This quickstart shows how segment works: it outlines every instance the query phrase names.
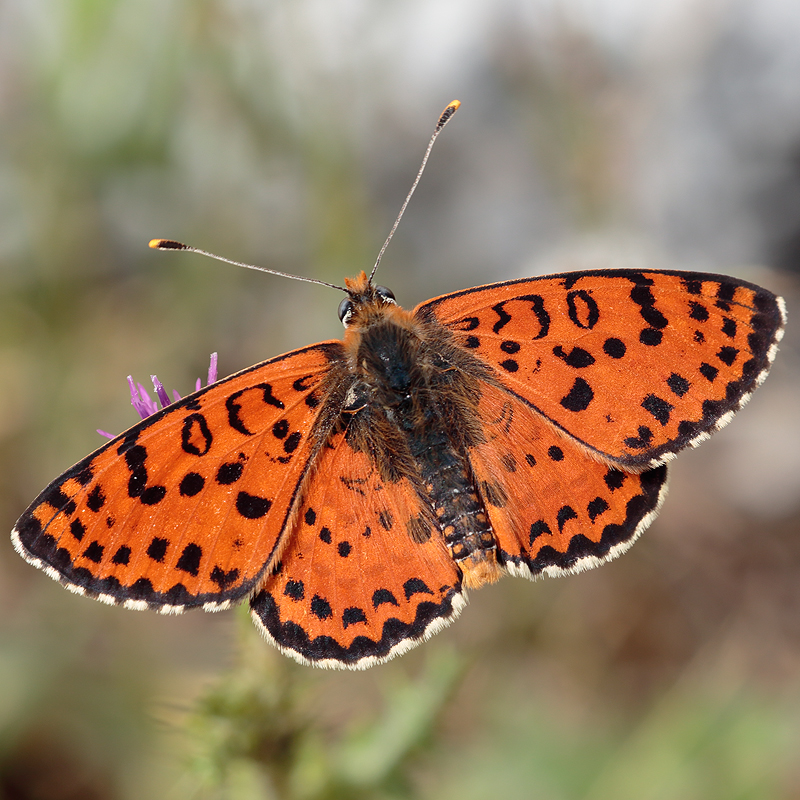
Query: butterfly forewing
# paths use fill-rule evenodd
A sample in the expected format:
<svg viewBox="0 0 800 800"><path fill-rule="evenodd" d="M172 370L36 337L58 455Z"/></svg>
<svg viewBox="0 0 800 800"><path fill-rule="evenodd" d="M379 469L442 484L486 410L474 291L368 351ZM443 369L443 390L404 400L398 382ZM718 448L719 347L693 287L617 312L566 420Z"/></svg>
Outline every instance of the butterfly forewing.
<svg viewBox="0 0 800 800"><path fill-rule="evenodd" d="M435 299L419 306L415 313L423 319L435 318L454 332L462 345L480 359L493 366L503 384L549 419L555 426L618 465L639 470L660 464L686 445L694 444L725 423L766 376L782 331L784 312L780 299L759 287L731 278L706 274L610 270L572 273L481 287Z"/></svg>
<svg viewBox="0 0 800 800"><path fill-rule="evenodd" d="M269 563L292 507L312 450L310 434L323 402L322 386L331 362L340 356L340 343L327 343L279 357L214 384L163 409L89 456L48 487L21 517L14 532L15 544L23 556L76 591L97 595L107 601L174 612L190 606L219 607L252 591Z"/></svg>
<svg viewBox="0 0 800 800"><path fill-rule="evenodd" d="M455 617L462 606L460 574L440 536L429 526L418 494L407 478L388 482L381 477L371 457L351 446L344 431L333 436L320 454L315 469L315 478L304 492L293 527L275 574L270 575L252 602L253 618L266 636L295 658L323 666L362 668L383 661L418 644Z"/></svg>

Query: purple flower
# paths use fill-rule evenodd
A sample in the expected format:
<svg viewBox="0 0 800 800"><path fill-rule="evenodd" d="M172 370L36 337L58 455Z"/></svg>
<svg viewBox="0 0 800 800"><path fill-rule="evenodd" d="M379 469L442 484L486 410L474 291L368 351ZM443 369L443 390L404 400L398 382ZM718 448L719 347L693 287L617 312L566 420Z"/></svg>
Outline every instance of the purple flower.
<svg viewBox="0 0 800 800"><path fill-rule="evenodd" d="M148 392L142 384L135 382L130 374L127 379L130 388L131 398L131 403L143 420L159 410L181 399L181 395L173 389L173 397L171 401L165 388L155 375L151 375L157 401L151 398ZM207 381L207 386L217 381L217 371L218 353L211 353ZM114 435L102 430L98 429L99 434L110 439L116 438ZM202 387L202 380L198 377L195 387L196 392Z"/></svg>

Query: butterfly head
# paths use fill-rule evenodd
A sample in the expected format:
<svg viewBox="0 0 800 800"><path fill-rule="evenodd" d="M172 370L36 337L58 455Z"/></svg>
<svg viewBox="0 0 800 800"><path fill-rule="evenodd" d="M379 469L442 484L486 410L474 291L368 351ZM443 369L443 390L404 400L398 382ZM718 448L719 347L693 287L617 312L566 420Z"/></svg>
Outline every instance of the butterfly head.
<svg viewBox="0 0 800 800"><path fill-rule="evenodd" d="M347 295L339 304L338 315L345 328L361 328L369 326L371 320L378 317L384 317L387 307L398 307L392 291L386 287L373 285L363 270L358 277L345 279Z"/></svg>

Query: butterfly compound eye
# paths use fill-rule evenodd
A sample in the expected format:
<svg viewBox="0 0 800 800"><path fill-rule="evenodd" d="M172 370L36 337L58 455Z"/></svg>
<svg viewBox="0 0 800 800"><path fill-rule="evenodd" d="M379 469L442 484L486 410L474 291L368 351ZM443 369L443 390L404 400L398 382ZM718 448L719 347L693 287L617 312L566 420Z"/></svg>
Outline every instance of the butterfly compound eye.
<svg viewBox="0 0 800 800"><path fill-rule="evenodd" d="M353 311L353 303L349 297L345 297L338 306L338 315L340 320L346 328Z"/></svg>
<svg viewBox="0 0 800 800"><path fill-rule="evenodd" d="M386 287L382 286L376 286L375 291L376 295L381 298L385 302L387 302L395 304L396 302L394 293Z"/></svg>

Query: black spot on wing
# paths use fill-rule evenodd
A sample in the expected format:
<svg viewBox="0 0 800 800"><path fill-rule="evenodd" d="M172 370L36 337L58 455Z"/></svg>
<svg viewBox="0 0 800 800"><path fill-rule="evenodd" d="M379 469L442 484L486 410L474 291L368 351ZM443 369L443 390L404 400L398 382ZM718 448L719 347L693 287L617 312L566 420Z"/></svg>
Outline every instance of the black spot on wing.
<svg viewBox="0 0 800 800"><path fill-rule="evenodd" d="M628 437L624 439L624 444L633 449L646 449L652 440L653 436L652 430L646 426L639 426L638 431L638 436L634 437Z"/></svg>
<svg viewBox="0 0 800 800"><path fill-rule="evenodd" d="M285 453L290 454L296 450L302 438L302 435L298 430L290 434L283 443L283 448Z"/></svg>
<svg viewBox="0 0 800 800"><path fill-rule="evenodd" d="M610 357L616 359L622 358L626 353L626 346L619 338L611 337L606 339L603 345L604 352Z"/></svg>
<svg viewBox="0 0 800 800"><path fill-rule="evenodd" d="M70 531L72 535L76 541L81 541L86 533L86 528L84 524L78 519L73 519L70 524Z"/></svg>
<svg viewBox="0 0 800 800"><path fill-rule="evenodd" d="M81 486L86 486L92 481L94 474L91 465L88 465L79 470L74 476Z"/></svg>
<svg viewBox="0 0 800 800"><path fill-rule="evenodd" d="M717 293L718 300L725 304L730 303L734 298L737 287L735 283L725 281L721 281L718 288ZM721 305L718 301L717 306Z"/></svg>
<svg viewBox="0 0 800 800"><path fill-rule="evenodd" d="M702 293L702 281L694 279L682 279L683 285L687 293L691 294L698 295Z"/></svg>
<svg viewBox="0 0 800 800"><path fill-rule="evenodd" d="M96 484L91 490L87 496L86 503L89 510L96 513L100 511L106 502L106 499L101 487L100 484Z"/></svg>
<svg viewBox="0 0 800 800"><path fill-rule="evenodd" d="M156 594L150 580L146 578L138 578L131 586L128 591L128 598L132 600L151 600L154 594Z"/></svg>
<svg viewBox="0 0 800 800"><path fill-rule="evenodd" d="M289 431L289 422L285 419L281 419L273 424L272 429L272 433L275 438L282 439L286 437Z"/></svg>
<svg viewBox="0 0 800 800"><path fill-rule="evenodd" d="M415 594L434 594L420 578L413 578L406 581L403 585L406 600L408 600Z"/></svg>
<svg viewBox="0 0 800 800"><path fill-rule="evenodd" d="M719 372L717 368L703 361L700 366L699 371L709 382L713 382L717 376Z"/></svg>
<svg viewBox="0 0 800 800"><path fill-rule="evenodd" d="M332 611L330 603L325 599L319 595L315 595L312 599L310 606L312 614L321 620L329 619L332 615Z"/></svg>
<svg viewBox="0 0 800 800"><path fill-rule="evenodd" d="M175 568L197 577L202 556L202 549L197 543L190 543L185 546Z"/></svg>
<svg viewBox="0 0 800 800"><path fill-rule="evenodd" d="M560 345L553 348L554 355L565 362L569 366L578 369L589 367L595 363L595 358L586 350L575 345L568 354Z"/></svg>
<svg viewBox="0 0 800 800"><path fill-rule="evenodd" d="M610 508L608 504L602 497L596 497L594 500L590 501L587 508L587 512L593 524L597 518Z"/></svg>
<svg viewBox="0 0 800 800"><path fill-rule="evenodd" d="M717 354L717 358L728 366L732 366L736 359L739 353L739 350L730 346L723 346Z"/></svg>
<svg viewBox="0 0 800 800"><path fill-rule="evenodd" d="M578 515L572 507L568 505L564 505L559 510L557 514L557 521L559 532L563 532L563 528L568 521L573 519L577 519Z"/></svg>
<svg viewBox="0 0 800 800"><path fill-rule="evenodd" d="M49 504L59 511L69 515L73 514L76 509L76 505L62 490L60 486L50 486L41 495L40 502Z"/></svg>
<svg viewBox="0 0 800 800"><path fill-rule="evenodd" d="M612 492L622 487L623 484L627 476L624 472L612 468L604 475L604 481L607 486Z"/></svg>
<svg viewBox="0 0 800 800"><path fill-rule="evenodd" d="M255 387L263 391L262 399L265 404L280 409L284 409L285 407L283 402L273 394L271 385L267 383L260 384Z"/></svg>
<svg viewBox="0 0 800 800"><path fill-rule="evenodd" d="M139 497L140 501L142 504L151 506L156 505L166 497L167 491L165 486L149 486L142 491Z"/></svg>
<svg viewBox="0 0 800 800"><path fill-rule="evenodd" d="M393 593L389 589L382 588L375 591L372 596L373 607L376 609L381 605L387 603L395 606L399 606L399 604Z"/></svg>
<svg viewBox="0 0 800 800"><path fill-rule="evenodd" d="M655 299L650 286L639 283L631 289L630 296L634 303L640 306L640 315L649 326L654 329L661 330L667 327L668 322L666 318L655 306Z"/></svg>
<svg viewBox="0 0 800 800"><path fill-rule="evenodd" d="M302 580L289 580L286 584L283 594L291 599L295 601L303 600L305 596L305 588Z"/></svg>
<svg viewBox="0 0 800 800"><path fill-rule="evenodd" d="M236 508L240 515L248 519L258 519L266 515L271 507L272 501L267 498L254 495L241 491L237 494L236 504Z"/></svg>
<svg viewBox="0 0 800 800"><path fill-rule="evenodd" d="M102 559L104 551L104 547L97 541L92 541L84 551L82 555L89 560L95 563L99 563Z"/></svg>
<svg viewBox="0 0 800 800"><path fill-rule="evenodd" d="M660 345L663 337L662 331L654 328L645 328L640 332L639 339L640 343L646 346L656 346Z"/></svg>
<svg viewBox="0 0 800 800"><path fill-rule="evenodd" d="M689 315L691 319L701 322L706 322L709 318L709 313L706 307L696 302L692 301L690 304L690 311Z"/></svg>
<svg viewBox="0 0 800 800"><path fill-rule="evenodd" d="M221 465L217 471L216 480L220 485L230 485L236 482L242 477L244 466L241 460L233 462L227 462Z"/></svg>
<svg viewBox="0 0 800 800"><path fill-rule="evenodd" d="M216 564L209 575L211 581L213 582L222 590L226 589L236 581L239 575L239 571L236 567L226 571Z"/></svg>
<svg viewBox="0 0 800 800"><path fill-rule="evenodd" d="M671 391L678 397L683 397L688 391L691 384L687 379L676 373L672 373L666 382Z"/></svg>
<svg viewBox="0 0 800 800"><path fill-rule="evenodd" d="M342 617L343 628L345 629L351 625L367 622L367 618L363 610L357 607L349 607L344 610Z"/></svg>
<svg viewBox="0 0 800 800"><path fill-rule="evenodd" d="M350 554L352 550L352 547L348 541L342 541L337 544L337 549L339 556L343 558L347 558Z"/></svg>
<svg viewBox="0 0 800 800"><path fill-rule="evenodd" d="M205 480L201 475L196 472L189 472L182 478L179 487L180 496L189 497L195 496L201 492L205 485Z"/></svg>
<svg viewBox="0 0 800 800"><path fill-rule="evenodd" d="M543 520L539 520L530 525L529 545L532 545L533 543L539 536L552 534L552 532L547 523Z"/></svg>
<svg viewBox="0 0 800 800"><path fill-rule="evenodd" d="M575 379L574 383L568 394L560 400L560 404L566 409L573 412L579 412L585 410L594 398L594 393L590 385L581 377Z"/></svg>
<svg viewBox="0 0 800 800"><path fill-rule="evenodd" d="M151 541L146 552L149 558L159 563L163 563L169 542L168 539L159 537L154 537Z"/></svg>
<svg viewBox="0 0 800 800"><path fill-rule="evenodd" d="M671 412L674 408L674 406L653 394L648 394L640 405L646 410L664 427L668 424Z"/></svg>
<svg viewBox="0 0 800 800"><path fill-rule="evenodd" d="M253 434L246 426L240 416L241 406L237 401L250 389L246 388L233 393L226 399L226 407L228 414L228 422L231 427L238 432L246 436L252 436Z"/></svg>

